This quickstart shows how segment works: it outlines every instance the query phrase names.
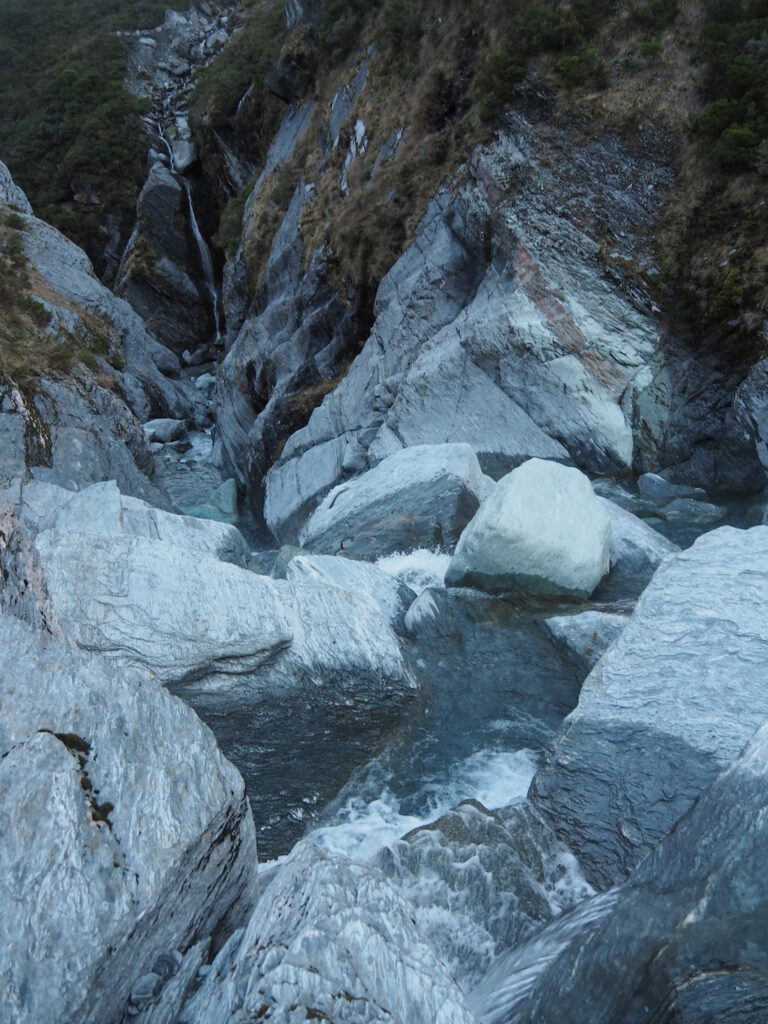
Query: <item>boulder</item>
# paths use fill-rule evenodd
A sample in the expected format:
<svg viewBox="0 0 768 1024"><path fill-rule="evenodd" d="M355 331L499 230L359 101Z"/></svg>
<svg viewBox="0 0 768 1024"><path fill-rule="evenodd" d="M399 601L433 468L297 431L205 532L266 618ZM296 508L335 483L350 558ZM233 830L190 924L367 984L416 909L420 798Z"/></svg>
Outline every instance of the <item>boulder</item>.
<svg viewBox="0 0 768 1024"><path fill-rule="evenodd" d="M253 670L291 642L294 634L293 617L271 581L196 551L193 559L185 549L148 537L47 530L37 536L34 546L42 567L51 627L81 648L106 653L124 664L149 668L165 684L214 672L241 674Z"/></svg>
<svg viewBox="0 0 768 1024"><path fill-rule="evenodd" d="M568 715L544 767L534 779L530 796L579 858L590 881L601 889L623 878L672 827L722 769L729 764L768 714L768 629L762 611L768 598L768 528L760 526L744 532L726 526L699 538L690 549L665 559L639 600L634 614L584 683L577 707Z"/></svg>
<svg viewBox="0 0 768 1024"><path fill-rule="evenodd" d="M502 957L468 1001L480 1020L492 1024L552 1024L566 1020L571 1024L591 1024L595 1021L620 1021L626 1024L728 1022L732 1024L763 1024L768 1003L768 931L768 882L764 868L764 851L768 842L768 726L763 724L739 759L719 776L675 828L616 891L586 902L570 923L570 933L559 923L543 929L531 943Z"/></svg>
<svg viewBox="0 0 768 1024"><path fill-rule="evenodd" d="M691 498L678 498L663 506L659 513L666 520L680 520L705 524L711 524L721 522L727 517L727 510L721 506Z"/></svg>
<svg viewBox="0 0 768 1024"><path fill-rule="evenodd" d="M674 484L658 474L649 472L641 475L638 479L638 488L641 495L659 504L664 504L674 499L685 498L699 498L706 497L706 491L700 488L682 484Z"/></svg>
<svg viewBox="0 0 768 1024"><path fill-rule="evenodd" d="M187 426L186 421L166 418L161 418L147 421L143 426L145 436L149 442L167 443L183 439L187 433Z"/></svg>
<svg viewBox="0 0 768 1024"><path fill-rule="evenodd" d="M394 630L401 635L404 631L404 616L415 597L414 592L397 578L370 564L341 557L297 553L286 566L286 579L291 580L311 580L329 583L378 606L385 618L389 620Z"/></svg>
<svg viewBox="0 0 768 1024"><path fill-rule="evenodd" d="M250 554L244 538L234 526L209 520L168 513L136 498L122 495L114 481L95 484L75 493L36 480L23 487L22 515L38 530L54 528L66 533L82 533L131 536L159 540L184 550L189 556L210 555L221 561L244 565Z"/></svg>
<svg viewBox="0 0 768 1024"><path fill-rule="evenodd" d="M363 475L333 489L299 532L300 543L305 548L327 554L342 554L355 558L370 558L421 547L452 546L476 511L486 491L486 484L475 453L468 444L420 445L394 453Z"/></svg>
<svg viewBox="0 0 768 1024"><path fill-rule="evenodd" d="M453 586L475 586L494 592L514 592L548 596L588 597L608 570L611 522L595 496L587 477L578 470L532 458L501 480L462 534L446 576L446 583Z"/></svg>
<svg viewBox="0 0 768 1024"><path fill-rule="evenodd" d="M367 1021L391 1024L426 1022L430 1024L474 1024L474 1019L465 1008L462 992L412 921L412 910L378 870L304 845L277 875L262 896L244 932L236 934L219 954L198 992L186 1005L180 1018L188 1024L227 1024L234 1020L258 1019L259 1015L289 1024L315 1019L351 1024Z"/></svg>
<svg viewBox="0 0 768 1024"><path fill-rule="evenodd" d="M81 648L104 653L119 664L146 669L190 703L213 728L224 751L242 771L260 819L259 843L269 856L285 853L316 808L328 800L393 725L417 691L394 633L377 605L322 581L277 581L219 561L209 554L189 552L158 538L52 530L41 532L33 542L47 626Z"/></svg>
<svg viewBox="0 0 768 1024"><path fill-rule="evenodd" d="M589 673L608 647L618 638L627 622L627 616L595 610L587 610L577 614L553 616L544 621L544 626L556 644L566 650L582 664L585 673Z"/></svg>
<svg viewBox="0 0 768 1024"><path fill-rule="evenodd" d="M80 1021L93 1024L120 1020L135 982L157 961L223 925L238 925L252 903L256 863L255 832L241 777L219 752L212 735L187 706L151 682L146 674L119 670L102 659L76 652L6 616L0 618L0 813L3 822L0 856L0 992L4 1018L22 1024Z"/></svg>

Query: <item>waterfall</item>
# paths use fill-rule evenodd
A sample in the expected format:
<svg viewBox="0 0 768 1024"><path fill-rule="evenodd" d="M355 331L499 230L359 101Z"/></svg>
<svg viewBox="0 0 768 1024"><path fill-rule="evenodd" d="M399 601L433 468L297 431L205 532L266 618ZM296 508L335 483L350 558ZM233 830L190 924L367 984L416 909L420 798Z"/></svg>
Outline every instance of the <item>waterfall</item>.
<svg viewBox="0 0 768 1024"><path fill-rule="evenodd" d="M238 117L245 102L246 102L254 87L254 83L252 81L239 100L237 105L236 112L236 117Z"/></svg>
<svg viewBox="0 0 768 1024"><path fill-rule="evenodd" d="M169 159L171 171L183 186L187 200L189 220L192 231L197 247L205 283L209 296L215 328L215 340L219 341L221 337L220 322L220 311L218 291L216 285L210 249L200 230L195 214L190 184L187 178L176 170L172 148L166 137L161 123L158 119L154 124L158 137L166 149Z"/></svg>

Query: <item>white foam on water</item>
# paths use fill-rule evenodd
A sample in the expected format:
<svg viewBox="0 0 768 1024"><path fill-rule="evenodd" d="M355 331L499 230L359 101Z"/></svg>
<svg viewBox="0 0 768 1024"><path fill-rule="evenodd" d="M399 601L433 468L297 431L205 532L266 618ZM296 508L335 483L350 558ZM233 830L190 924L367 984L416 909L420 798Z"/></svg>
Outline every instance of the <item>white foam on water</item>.
<svg viewBox="0 0 768 1024"><path fill-rule="evenodd" d="M419 803L426 809L419 815L401 813L400 802L391 789L385 786L374 801L366 801L358 797L351 797L339 812L335 823L317 828L308 836L308 840L331 852L340 853L358 860L371 860L383 847L392 845L406 833L433 821L461 801L475 799L490 809L499 808L525 796L537 767L535 755L528 750L510 751L481 750L453 767L444 777L426 782L421 788Z"/></svg>
<svg viewBox="0 0 768 1024"><path fill-rule="evenodd" d="M397 553L377 559L377 567L402 581L418 594L430 587L444 588L445 584L445 576L452 556L436 550L419 549L406 553Z"/></svg>
<svg viewBox="0 0 768 1024"><path fill-rule="evenodd" d="M192 447L180 458L180 462L204 461L210 458L212 452L213 444L212 431L190 431L186 438Z"/></svg>

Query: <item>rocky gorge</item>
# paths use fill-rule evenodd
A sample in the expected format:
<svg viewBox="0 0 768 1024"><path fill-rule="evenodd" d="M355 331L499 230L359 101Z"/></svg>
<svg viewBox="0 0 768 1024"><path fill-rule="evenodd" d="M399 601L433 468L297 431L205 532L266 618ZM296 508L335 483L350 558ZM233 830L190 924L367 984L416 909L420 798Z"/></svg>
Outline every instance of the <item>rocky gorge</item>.
<svg viewBox="0 0 768 1024"><path fill-rule="evenodd" d="M629 136L557 94L543 65L530 67L485 136L467 139L460 158L433 179L413 161L460 117L462 70L430 96L432 122L406 104L381 59L402 10L382 2L380 35L368 39L350 5L294 1L276 6L204 0L122 33L126 87L145 102L146 175L117 258L93 264L77 244L37 215L16 175L0 162L0 798L0 1021L158 1024L331 1021L337 1024L509 1024L526 1021L762 1024L768 1017L768 896L763 869L768 791L768 558L765 360L695 343L671 292L663 292L656 240L682 180L671 123L647 123ZM253 21L278 12L283 40L263 82L248 62L222 123L212 96L245 49ZM461 16L448 4L420 9L423 54L473 53ZM235 239L224 253L214 209L236 211ZM326 58L345 24L354 42L338 61ZM394 252L386 224L401 219Z"/></svg>

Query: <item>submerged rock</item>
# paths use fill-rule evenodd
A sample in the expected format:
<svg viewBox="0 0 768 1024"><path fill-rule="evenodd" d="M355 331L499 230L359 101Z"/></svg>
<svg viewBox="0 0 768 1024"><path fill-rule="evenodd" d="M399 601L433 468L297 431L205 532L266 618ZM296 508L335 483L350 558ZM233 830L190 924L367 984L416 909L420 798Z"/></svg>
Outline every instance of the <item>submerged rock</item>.
<svg viewBox="0 0 768 1024"><path fill-rule="evenodd" d="M608 569L611 522L595 496L588 479L578 470L533 458L501 480L462 534L446 576L446 583L455 586L476 586L490 591L527 593L549 596L589 597Z"/></svg>
<svg viewBox="0 0 768 1024"><path fill-rule="evenodd" d="M4 615L0 619L0 813L3 823L0 849L0 995L4 1016L18 1024L79 1021L90 1024L119 1020L137 980L163 953L185 947L228 921L236 926L249 909L255 880L256 852L253 822L240 775L218 750L212 735L191 710L141 674L119 670L102 659L80 654Z"/></svg>
<svg viewBox="0 0 768 1024"><path fill-rule="evenodd" d="M281 1024L293 1024L314 1019L350 1024L366 1021L389 1024L474 1024L460 989L412 921L412 910L378 870L304 845L276 876L261 898L244 932L233 937L217 958L200 989L182 1011L179 1024L222 1024L263 1016Z"/></svg>
<svg viewBox="0 0 768 1024"><path fill-rule="evenodd" d="M333 489L299 533L300 544L307 548L329 554L342 554L355 558L372 558L420 547L453 546L479 506L488 489L475 453L469 445L420 445L398 451L361 476Z"/></svg>
<svg viewBox="0 0 768 1024"><path fill-rule="evenodd" d="M554 1024L566 1020L571 1024L614 1021L624 1024L731 1022L737 1024L763 1024L768 1004L768 881L764 868L764 851L768 842L768 725L762 725L740 758L721 774L670 833L634 871L627 882L608 894L587 902L574 916L585 923L570 935L557 924L544 929L531 944L502 957L469 1001L483 1024Z"/></svg>
<svg viewBox="0 0 768 1024"><path fill-rule="evenodd" d="M577 854L592 884L603 888L623 878L671 828L722 769L730 763L768 713L768 630L763 613L768 597L768 528L758 527L745 531L724 527L699 538L689 550L667 558L658 569L621 634L603 656L582 687L578 705L567 718L547 762L532 784L533 800Z"/></svg>

